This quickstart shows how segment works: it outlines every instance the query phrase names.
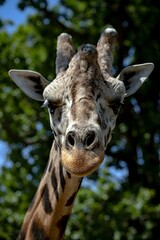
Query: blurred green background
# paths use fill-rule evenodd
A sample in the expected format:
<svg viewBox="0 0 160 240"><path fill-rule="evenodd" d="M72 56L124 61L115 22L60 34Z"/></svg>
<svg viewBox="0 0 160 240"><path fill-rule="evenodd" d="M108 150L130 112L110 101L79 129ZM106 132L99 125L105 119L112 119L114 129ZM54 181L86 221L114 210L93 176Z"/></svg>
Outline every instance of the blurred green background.
<svg viewBox="0 0 160 240"><path fill-rule="evenodd" d="M0 240L7 240L16 239L25 213L35 192L48 159L49 151L52 141L47 110L41 108L40 103L33 101L24 95L14 84L7 74L10 68L35 70L43 74L49 81L55 77L55 57L57 36L64 31L71 34L76 47L87 42L96 44L102 30L109 24L116 28L119 34L115 54L115 59L113 69L116 76L127 65L149 62L155 63L155 68L149 79L135 95L126 99L125 104L121 110L111 142L106 151L106 157L103 163L96 172L84 180L75 203L72 215L68 223L65 240L100 240L104 239L115 240L149 240L160 239L160 99L160 1L154 0L90 0L86 1L64 0L51 1L43 0L0 0L0 141ZM9 2L13 4L22 17L27 16L26 20L22 19L8 7L9 19L4 18L2 12L4 8Z"/></svg>

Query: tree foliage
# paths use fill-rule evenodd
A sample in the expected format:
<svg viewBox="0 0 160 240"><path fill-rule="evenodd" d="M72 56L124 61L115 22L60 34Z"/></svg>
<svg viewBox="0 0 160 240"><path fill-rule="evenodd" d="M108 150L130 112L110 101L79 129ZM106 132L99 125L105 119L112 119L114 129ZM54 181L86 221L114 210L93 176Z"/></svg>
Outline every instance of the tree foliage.
<svg viewBox="0 0 160 240"><path fill-rule="evenodd" d="M106 151L107 157L102 165L96 173L84 180L83 186L80 191L76 200L73 212L66 233L66 239L89 239L112 239L117 240L122 239L126 240L135 239L158 239L160 235L159 231L160 213L160 159L159 155L160 147L159 119L160 105L159 77L160 73L159 63L160 51L160 30L159 25L160 17L159 12L160 2L153 0L136 0L132 1L120 0L102 0L98 2L94 0L86 1L61 0L52 8L47 0L18 0L18 6L23 12L27 8L34 8L37 12L28 18L27 23L18 27L16 31L11 34L7 33L3 19L0 19L0 65L1 83L0 106L0 139L8 145L8 153L6 161L0 170L0 223L0 239L5 240L13 239L17 235L26 210L36 190L39 181L46 164L52 140L47 112L40 108L39 104L27 98L10 80L7 71L12 68L36 70L52 81L55 74L54 69L56 38L62 32L71 33L76 46L83 43L88 42L95 44L101 32L108 23L117 29L119 36L115 54L114 71L116 75L125 65L147 62L153 62L156 66L150 78L134 96L127 99L118 118L116 128L111 142ZM0 1L0 4L5 4L5 1Z"/></svg>

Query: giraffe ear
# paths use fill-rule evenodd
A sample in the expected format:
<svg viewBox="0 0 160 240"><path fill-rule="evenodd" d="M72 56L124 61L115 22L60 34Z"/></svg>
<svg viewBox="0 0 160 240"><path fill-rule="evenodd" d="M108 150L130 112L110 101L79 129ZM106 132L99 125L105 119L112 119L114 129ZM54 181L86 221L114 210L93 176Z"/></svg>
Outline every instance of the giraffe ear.
<svg viewBox="0 0 160 240"><path fill-rule="evenodd" d="M49 83L42 75L36 72L28 70L16 70L14 69L9 71L9 75L15 83L26 95L35 100L40 101L44 101L43 96L43 91L44 89Z"/></svg>
<svg viewBox="0 0 160 240"><path fill-rule="evenodd" d="M141 86L151 73L154 67L154 64L152 63L146 63L144 64L134 65L124 68L118 76L117 79L123 81L126 89L126 92L125 97L127 97L135 93Z"/></svg>

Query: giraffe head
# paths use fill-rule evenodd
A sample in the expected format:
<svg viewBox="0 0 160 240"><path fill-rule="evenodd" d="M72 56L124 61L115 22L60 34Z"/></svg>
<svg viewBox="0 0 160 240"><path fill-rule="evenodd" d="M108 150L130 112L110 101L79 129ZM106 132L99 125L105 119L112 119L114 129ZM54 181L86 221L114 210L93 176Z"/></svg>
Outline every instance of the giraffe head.
<svg viewBox="0 0 160 240"><path fill-rule="evenodd" d="M136 92L153 70L153 64L149 63L131 66L124 69L115 79L111 73L113 58L113 51L117 33L114 28L107 28L101 35L96 47L90 44L82 45L76 53L72 44L72 40L71 36L65 33L61 34L58 38L57 48L56 69L56 78L50 83L40 74L36 72L23 70L10 70L9 75L17 85L30 97L36 100L44 102L44 106L48 107L50 119L50 123L55 139L61 151L61 158L62 164L67 171L77 176L84 176L89 174L95 170L103 160L106 147L111 139L111 135L116 123L116 119L121 105L123 104L124 98Z"/></svg>

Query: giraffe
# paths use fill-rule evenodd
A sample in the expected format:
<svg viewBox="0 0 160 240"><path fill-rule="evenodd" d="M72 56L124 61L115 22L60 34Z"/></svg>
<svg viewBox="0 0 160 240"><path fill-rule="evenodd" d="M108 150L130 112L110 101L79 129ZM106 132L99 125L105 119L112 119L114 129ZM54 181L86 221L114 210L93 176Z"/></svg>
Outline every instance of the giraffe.
<svg viewBox="0 0 160 240"><path fill-rule="evenodd" d="M153 64L149 63L134 65L124 68L116 78L112 76L113 51L117 37L117 31L112 27L107 27L101 35L96 46L89 44L82 45L76 52L72 43L72 37L66 33L62 33L58 38L57 45L56 68L56 77L52 82L48 82L41 74L33 71L25 70L10 70L9 74L18 87L28 96L35 100L43 102L43 106L48 108L51 129L53 133L53 144L51 149L48 163L35 196L25 216L22 227L17 240L43 240L60 240L63 238L67 222L72 210L74 201L81 184L83 177L95 171L103 160L106 148L111 139L112 132L115 126L120 107L123 104L124 98L134 94L148 77L154 68Z"/></svg>

